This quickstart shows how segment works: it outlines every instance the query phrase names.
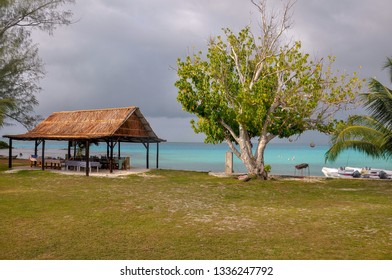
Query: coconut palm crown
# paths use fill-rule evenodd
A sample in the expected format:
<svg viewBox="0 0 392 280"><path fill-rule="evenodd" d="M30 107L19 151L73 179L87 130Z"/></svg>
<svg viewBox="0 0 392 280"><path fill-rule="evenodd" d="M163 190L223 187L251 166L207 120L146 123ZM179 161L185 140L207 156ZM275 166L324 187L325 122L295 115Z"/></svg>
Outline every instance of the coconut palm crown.
<svg viewBox="0 0 392 280"><path fill-rule="evenodd" d="M335 161L340 153L347 149L351 149L362 152L374 158L385 158L387 159L392 157L392 90L373 78L369 80L369 92L361 95L364 104L369 116L351 116L346 123L339 125L334 133L331 137L331 141L332 145L325 155L325 161ZM392 58L388 58L383 68L389 70L391 83L392 83Z"/></svg>

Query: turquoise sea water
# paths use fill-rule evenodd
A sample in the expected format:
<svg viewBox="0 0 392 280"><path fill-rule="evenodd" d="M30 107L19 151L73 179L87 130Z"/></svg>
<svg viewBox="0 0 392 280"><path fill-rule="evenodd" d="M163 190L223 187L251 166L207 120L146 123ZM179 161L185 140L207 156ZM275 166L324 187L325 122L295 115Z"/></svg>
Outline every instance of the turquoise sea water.
<svg viewBox="0 0 392 280"><path fill-rule="evenodd" d="M326 145L320 145L312 148L308 145L295 143L270 143L267 147L265 154L266 163L270 164L272 168L271 173L276 174L293 175L295 170L294 166L301 163L308 163L310 167L310 174L319 176L323 175L320 169L324 166L333 167L347 166L380 168L392 170L392 161L388 161L370 158L360 153L353 151L347 151L340 156L336 162L332 163L324 163L324 153L330 148ZM225 164L225 153L230 150L226 144L215 145L200 143L181 143L169 142L159 144L159 167L163 169L172 169L202 171L206 171L223 172ZM121 156L131 156L131 165L137 167L146 167L146 148L141 144L137 144L121 143ZM45 148L49 151L55 151L57 155L64 157L67 147L67 142L62 142L48 141ZM18 149L27 149L27 153L33 149L33 142L14 141L13 146ZM99 146L91 146L91 154L102 155L106 155L106 144L101 143ZM150 144L150 167L155 168L156 164L156 144ZM245 168L240 160L234 156L234 172L245 172ZM117 154L117 146L114 153Z"/></svg>

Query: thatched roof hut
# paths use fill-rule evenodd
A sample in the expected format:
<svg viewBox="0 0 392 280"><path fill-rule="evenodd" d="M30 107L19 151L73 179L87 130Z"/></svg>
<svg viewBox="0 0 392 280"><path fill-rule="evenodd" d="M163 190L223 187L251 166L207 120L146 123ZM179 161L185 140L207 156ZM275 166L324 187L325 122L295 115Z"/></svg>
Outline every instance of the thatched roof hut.
<svg viewBox="0 0 392 280"><path fill-rule="evenodd" d="M66 111L53 113L47 118L30 131L24 134L14 135L5 135L4 137L20 140L34 140L38 139L57 140L81 140L86 139L104 141L111 139L119 139L123 142L137 142L141 143L146 142L155 143L164 141L157 136L152 129L149 124L140 111L138 107L126 107L124 108L117 108L93 110Z"/></svg>
<svg viewBox="0 0 392 280"><path fill-rule="evenodd" d="M112 155L114 146L122 142L142 143L147 148L147 169L149 165L148 161L149 143L158 143L166 141L161 139L155 134L150 125L141 112L138 107L132 106L133 107L103 109L95 110L86 110L55 112L30 131L24 134L14 135L5 135L3 136L10 139L10 146L12 146L12 140L21 140L30 141L35 140L36 145L35 150L37 150L37 146L46 140L69 141L74 141L90 143L93 142L106 142L111 150ZM13 153L10 148L10 155ZM44 144L43 146L43 156L44 154ZM12 162L10 162L10 167L12 166Z"/></svg>

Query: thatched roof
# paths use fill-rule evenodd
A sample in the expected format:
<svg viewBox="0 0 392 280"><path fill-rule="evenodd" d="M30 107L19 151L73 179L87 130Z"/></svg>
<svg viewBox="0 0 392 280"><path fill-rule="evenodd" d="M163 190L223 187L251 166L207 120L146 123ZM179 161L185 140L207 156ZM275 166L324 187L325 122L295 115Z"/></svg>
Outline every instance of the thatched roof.
<svg viewBox="0 0 392 280"><path fill-rule="evenodd" d="M16 135L5 135L4 137L23 140L45 139L52 140L75 140L92 139L100 141L105 141L109 139L116 139L129 142L160 142L164 141L157 136L152 129L149 124L140 111L138 107L132 107L90 110L55 112L30 131L24 134Z"/></svg>

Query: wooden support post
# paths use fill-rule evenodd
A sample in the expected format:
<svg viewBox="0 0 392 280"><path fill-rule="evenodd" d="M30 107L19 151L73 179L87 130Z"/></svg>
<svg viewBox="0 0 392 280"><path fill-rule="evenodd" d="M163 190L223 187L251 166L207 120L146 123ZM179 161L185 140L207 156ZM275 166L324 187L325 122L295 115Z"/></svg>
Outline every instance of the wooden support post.
<svg viewBox="0 0 392 280"><path fill-rule="evenodd" d="M146 155L146 168L149 169L149 142L147 142L146 147L147 150Z"/></svg>
<svg viewBox="0 0 392 280"><path fill-rule="evenodd" d="M39 146L38 140L35 140L35 144L34 153L35 156L38 156L38 144ZM36 163L35 164L36 166Z"/></svg>
<svg viewBox="0 0 392 280"><path fill-rule="evenodd" d="M118 159L120 159L121 155L120 141L119 139L118 141Z"/></svg>
<svg viewBox="0 0 392 280"><path fill-rule="evenodd" d="M12 167L12 138L9 138L9 153L8 168L11 169Z"/></svg>
<svg viewBox="0 0 392 280"><path fill-rule="evenodd" d="M42 164L41 169L44 170L45 170L45 140L42 140L42 155L41 166Z"/></svg>
<svg viewBox="0 0 392 280"><path fill-rule="evenodd" d="M76 157L76 150L77 142L75 141L73 141L73 148L74 146L73 156L74 160Z"/></svg>
<svg viewBox="0 0 392 280"><path fill-rule="evenodd" d="M225 172L227 175L231 175L233 172L233 153L231 152L226 152L225 168Z"/></svg>
<svg viewBox="0 0 392 280"><path fill-rule="evenodd" d="M35 140L34 154L38 159L38 147L42 142L42 140ZM37 164L37 161L34 161L34 165L36 168Z"/></svg>
<svg viewBox="0 0 392 280"><path fill-rule="evenodd" d="M71 156L71 148L72 142L70 141L68 141L68 144L67 157L66 159L69 160Z"/></svg>
<svg viewBox="0 0 392 280"><path fill-rule="evenodd" d="M159 166L159 144L157 141L157 145L156 158L156 167L158 170Z"/></svg>
<svg viewBox="0 0 392 280"><path fill-rule="evenodd" d="M89 176L90 168L90 154L89 147L90 145L89 140L86 140L86 176Z"/></svg>
<svg viewBox="0 0 392 280"><path fill-rule="evenodd" d="M114 144L112 138L110 141L110 157L109 161L110 167L110 173L113 173L113 165L114 163L113 158L113 154Z"/></svg>

